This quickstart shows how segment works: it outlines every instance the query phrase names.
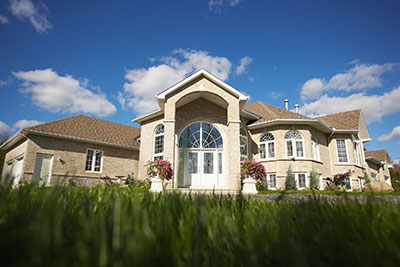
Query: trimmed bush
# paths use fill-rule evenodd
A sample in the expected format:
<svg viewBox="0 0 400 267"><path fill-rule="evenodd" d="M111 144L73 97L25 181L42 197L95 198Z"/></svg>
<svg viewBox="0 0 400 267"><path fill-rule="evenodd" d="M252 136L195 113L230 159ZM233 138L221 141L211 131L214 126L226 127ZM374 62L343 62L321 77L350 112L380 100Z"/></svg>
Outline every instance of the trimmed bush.
<svg viewBox="0 0 400 267"><path fill-rule="evenodd" d="M320 186L320 177L318 173L316 171L315 173L314 167L310 173L310 188L312 189L319 190Z"/></svg>
<svg viewBox="0 0 400 267"><path fill-rule="evenodd" d="M297 190L297 185L294 174L292 172L291 165L289 165L289 166L286 177L285 184L285 189L288 190Z"/></svg>

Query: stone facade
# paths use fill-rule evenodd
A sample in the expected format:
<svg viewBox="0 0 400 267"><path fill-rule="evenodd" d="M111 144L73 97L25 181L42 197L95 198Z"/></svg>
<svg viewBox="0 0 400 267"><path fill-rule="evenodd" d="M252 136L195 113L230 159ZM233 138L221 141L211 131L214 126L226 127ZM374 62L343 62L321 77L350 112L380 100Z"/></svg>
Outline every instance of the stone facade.
<svg viewBox="0 0 400 267"><path fill-rule="evenodd" d="M139 151L127 149L123 149L115 147L75 141L36 135L29 135L27 138L10 149L6 156L5 164L22 155L24 156L21 181L32 181L33 177L36 160L38 154L50 155L53 157L51 169L51 174L50 185L65 184L72 178L77 185L95 185L101 182L101 177L109 177L115 180L119 178L125 179L127 175L133 173L135 176L138 172ZM103 151L102 165L101 172L89 172L85 171L86 155L88 149L94 149Z"/></svg>

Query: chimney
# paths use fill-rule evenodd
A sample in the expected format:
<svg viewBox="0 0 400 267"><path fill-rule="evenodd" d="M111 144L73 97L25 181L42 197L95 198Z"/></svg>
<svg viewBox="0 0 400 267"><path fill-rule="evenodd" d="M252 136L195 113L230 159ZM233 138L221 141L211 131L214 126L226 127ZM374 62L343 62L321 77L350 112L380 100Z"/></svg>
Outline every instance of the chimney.
<svg viewBox="0 0 400 267"><path fill-rule="evenodd" d="M299 113L299 104L295 104L295 112L298 113Z"/></svg>
<svg viewBox="0 0 400 267"><path fill-rule="evenodd" d="M288 104L289 100L287 99L284 100L285 104L285 109L288 110Z"/></svg>

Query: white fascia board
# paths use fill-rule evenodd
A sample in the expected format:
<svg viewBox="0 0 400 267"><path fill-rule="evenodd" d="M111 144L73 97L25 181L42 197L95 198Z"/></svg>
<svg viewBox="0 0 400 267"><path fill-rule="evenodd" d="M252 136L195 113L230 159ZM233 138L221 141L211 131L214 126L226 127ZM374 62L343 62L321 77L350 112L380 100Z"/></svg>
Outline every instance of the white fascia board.
<svg viewBox="0 0 400 267"><path fill-rule="evenodd" d="M10 146L14 144L23 139L23 137L21 133L21 130L20 130L11 137L7 140L0 146L0 150L5 150Z"/></svg>
<svg viewBox="0 0 400 267"><path fill-rule="evenodd" d="M222 87L229 91L239 98L239 100L248 101L249 97L245 95L225 82L221 80L217 77L203 69L201 69L196 72L181 81L157 95L156 96L158 100L165 100L166 96L184 85L194 80L203 75L217 84Z"/></svg>
<svg viewBox="0 0 400 267"><path fill-rule="evenodd" d="M255 114L244 109L240 110L249 117L253 119L260 119L261 117L256 114Z"/></svg>
<svg viewBox="0 0 400 267"><path fill-rule="evenodd" d="M160 109L153 111L149 113L136 118L130 121L139 123L147 119L150 119L158 116L163 114L163 111Z"/></svg>
<svg viewBox="0 0 400 267"><path fill-rule="evenodd" d="M139 150L139 148L135 147L121 145L107 142L99 141L83 138L53 133L39 131L27 129L23 130L23 133L34 134L44 136L57 138L71 140L81 142L85 142L89 143L102 145L109 146L126 149L131 150Z"/></svg>
<svg viewBox="0 0 400 267"><path fill-rule="evenodd" d="M364 143L374 140L371 138L367 138L369 139L362 139L361 141Z"/></svg>
<svg viewBox="0 0 400 267"><path fill-rule="evenodd" d="M337 133L357 133L360 131L356 130L342 129L334 129L334 132Z"/></svg>
<svg viewBox="0 0 400 267"><path fill-rule="evenodd" d="M323 123L318 120L297 119L276 119L274 120L269 121L265 122L262 122L248 126L248 128L252 129L253 128L258 128L271 125L271 126L277 124L285 124L289 123L302 124L317 124L321 126L326 129L329 133L330 132L333 130L330 127Z"/></svg>

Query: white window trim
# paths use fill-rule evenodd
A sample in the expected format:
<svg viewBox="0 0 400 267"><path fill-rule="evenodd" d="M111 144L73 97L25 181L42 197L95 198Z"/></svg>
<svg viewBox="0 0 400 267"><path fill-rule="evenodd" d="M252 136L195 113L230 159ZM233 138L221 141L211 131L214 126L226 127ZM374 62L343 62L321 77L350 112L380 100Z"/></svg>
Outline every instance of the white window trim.
<svg viewBox="0 0 400 267"><path fill-rule="evenodd" d="M311 144L312 156L314 160L320 161L320 157L319 144L318 140L315 136L315 135L313 135L312 134L311 139ZM316 141L315 142L312 138L312 135L314 137ZM314 143L315 145L315 152L314 149ZM314 151L315 153L317 155L314 155Z"/></svg>
<svg viewBox="0 0 400 267"><path fill-rule="evenodd" d="M349 156L347 142L345 138L337 138L335 139L336 141L335 143L336 147L337 161L340 165L341 164L349 163ZM345 162L340 162L339 159L338 142L337 144L338 140L343 140L345 144L346 151L346 155L347 161Z"/></svg>
<svg viewBox="0 0 400 267"><path fill-rule="evenodd" d="M293 173L295 176L296 184L297 188L301 190L301 189L305 189L305 188L309 187L308 178L308 176L306 172L298 172L294 173L293 171ZM300 174L304 174L305 176L305 187L300 187L299 184L299 179L298 175Z"/></svg>
<svg viewBox="0 0 400 267"><path fill-rule="evenodd" d="M12 175L11 178L13 179L12 183L12 187L15 188L19 186L19 182L21 181L21 178L24 172L24 166L25 156L26 155L22 154L13 159L11 175ZM22 161L21 164L21 171L18 176L18 178L15 172L16 164L17 161Z"/></svg>
<svg viewBox="0 0 400 267"><path fill-rule="evenodd" d="M347 189L346 185L345 184L346 190L347 191L352 191L353 189L352 181L352 177L350 176L348 176L350 184L350 189Z"/></svg>
<svg viewBox="0 0 400 267"><path fill-rule="evenodd" d="M155 127L153 141L153 149L152 147L153 153L153 160L155 160L157 158L163 157L164 148L165 144L165 135L164 135L165 131L165 125L164 127L164 131L162 133L156 134L155 133L159 127L163 125L164 124L160 124ZM158 136L164 136L164 137L163 142L163 152L159 153L155 153L156 137L160 137Z"/></svg>
<svg viewBox="0 0 400 267"><path fill-rule="evenodd" d="M260 159L261 160L271 160L276 159L276 150L275 141L275 137L274 135L270 133L273 136L274 140L265 141L261 142L259 140L258 145L258 151ZM273 143L274 147L274 157L269 157L269 156L268 144L272 143ZM261 156L261 148L260 148L262 144L265 144L265 153L266 157L265 158ZM261 138L264 133L262 133L259 139ZM265 134L267 134L266 132Z"/></svg>
<svg viewBox="0 0 400 267"><path fill-rule="evenodd" d="M276 173L268 173L267 176L268 189L276 190L278 188L277 185L278 184L277 175ZM270 175L275 175L275 185L277 186L273 187L270 187L271 182L270 177Z"/></svg>
<svg viewBox="0 0 400 267"><path fill-rule="evenodd" d="M246 132L246 136L240 134L240 129L239 132L239 138L245 137L246 139L246 150L247 154L241 154L240 152L240 162L244 162L241 160L243 155L244 156L245 156L247 161L249 158L249 139L247 129L245 127L241 126L245 131Z"/></svg>
<svg viewBox="0 0 400 267"><path fill-rule="evenodd" d="M286 142L284 142L286 154L286 158L289 159L293 159L291 158L298 159L305 159L306 157L306 153L304 145L304 139L286 139L285 137L284 141ZM296 143L297 141L301 141L302 142L303 156L301 157L297 156L297 152ZM288 156L287 141L290 141L292 144L293 152L293 156Z"/></svg>
<svg viewBox="0 0 400 267"><path fill-rule="evenodd" d="M94 173L102 173L103 164L104 152L103 150L94 149L90 148L89 147L86 151L85 164L84 170L85 172ZM89 149L93 151L92 161L91 170L86 170L87 157ZM94 171L95 161L96 156L96 152L101 152L100 169L100 171Z"/></svg>

